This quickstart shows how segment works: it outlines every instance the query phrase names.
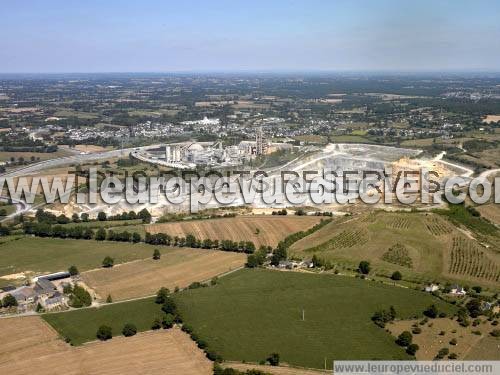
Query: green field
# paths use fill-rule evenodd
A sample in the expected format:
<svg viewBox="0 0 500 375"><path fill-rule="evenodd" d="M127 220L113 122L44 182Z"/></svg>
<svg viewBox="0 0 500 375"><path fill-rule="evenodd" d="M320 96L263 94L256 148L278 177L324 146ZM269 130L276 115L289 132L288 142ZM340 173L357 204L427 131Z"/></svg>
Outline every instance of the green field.
<svg viewBox="0 0 500 375"><path fill-rule="evenodd" d="M80 271L83 271L100 267L104 257L109 255L115 259L115 264L151 257L155 247L141 243L136 244L113 242L100 242L93 240L73 240L27 237L18 238L11 236L0 240L0 276L24 272L36 273L53 272L67 270L69 266L76 265Z"/></svg>
<svg viewBox="0 0 500 375"><path fill-rule="evenodd" d="M135 324L139 332L149 330L155 318L161 318L162 312L159 305L154 303L154 298L150 298L133 301L113 304L97 308L90 308L61 313L45 314L41 316L64 337L70 339L73 345L79 345L85 342L96 340L96 332L100 325L107 325L111 327L113 332L113 336L121 335L121 330L126 323L131 323Z"/></svg>
<svg viewBox="0 0 500 375"><path fill-rule="evenodd" d="M67 227L74 227L76 226L86 228L96 229L101 228L124 227L134 226L134 227L138 226L142 223L142 219L137 219L133 220L121 220L99 221L94 221L74 223L63 224ZM130 230L131 233L136 230ZM128 230L126 228L122 230Z"/></svg>
<svg viewBox="0 0 500 375"><path fill-rule="evenodd" d="M226 360L258 362L265 359L271 352L278 352L283 362L293 365L323 369L325 358L329 367L334 359L409 359L404 351L394 343L394 338L373 323L370 318L376 310L394 305L400 319L420 315L425 308L434 303L442 310L450 312L455 308L420 291L390 286L376 282L341 276L272 271L259 269L245 269L222 278L215 287L184 291L174 296L185 322L193 327L195 333L207 342L210 350L214 350ZM302 321L302 308L305 308L305 321Z"/></svg>

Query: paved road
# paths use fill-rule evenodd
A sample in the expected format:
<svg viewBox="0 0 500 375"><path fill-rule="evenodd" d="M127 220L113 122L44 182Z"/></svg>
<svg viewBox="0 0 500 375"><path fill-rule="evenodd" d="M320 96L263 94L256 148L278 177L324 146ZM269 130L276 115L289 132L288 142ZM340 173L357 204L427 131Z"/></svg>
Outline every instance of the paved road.
<svg viewBox="0 0 500 375"><path fill-rule="evenodd" d="M118 157L128 156L133 151L137 149L147 149L161 146L159 145L149 145L151 146L146 146L134 148L129 148L95 153L74 155L43 161L25 166L1 175L0 177L19 177L37 173L41 171L72 164L81 164L86 162L103 160Z"/></svg>

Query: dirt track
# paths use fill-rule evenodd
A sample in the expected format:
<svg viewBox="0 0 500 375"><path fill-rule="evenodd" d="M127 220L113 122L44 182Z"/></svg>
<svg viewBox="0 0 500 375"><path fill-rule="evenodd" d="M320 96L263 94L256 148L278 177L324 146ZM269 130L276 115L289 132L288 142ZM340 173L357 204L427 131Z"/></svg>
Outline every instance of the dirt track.
<svg viewBox="0 0 500 375"><path fill-rule="evenodd" d="M71 347L60 340L55 332L38 317L24 317L18 318L0 319L0 330L3 338L0 344L0 374L23 375L29 373L35 373L41 375L63 374L68 375L106 375L167 374L208 375L212 373L212 364L190 339L178 328L142 333L130 338L118 337L106 342L93 342L80 347Z"/></svg>

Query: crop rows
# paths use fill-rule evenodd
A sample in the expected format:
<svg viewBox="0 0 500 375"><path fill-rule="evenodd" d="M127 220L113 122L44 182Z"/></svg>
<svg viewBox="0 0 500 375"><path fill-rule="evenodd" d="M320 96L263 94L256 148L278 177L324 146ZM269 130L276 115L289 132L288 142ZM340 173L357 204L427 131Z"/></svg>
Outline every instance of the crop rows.
<svg viewBox="0 0 500 375"><path fill-rule="evenodd" d="M455 274L467 275L478 278L482 278L491 281L500 281L500 271L497 265L492 260L487 257L485 253L469 240L461 237L455 237L453 240L449 270L450 273Z"/></svg>
<svg viewBox="0 0 500 375"><path fill-rule="evenodd" d="M336 249L353 247L357 245L361 245L367 242L367 236L363 230L349 231L351 230L345 230L331 239L315 247L307 249L308 252L324 251L329 250Z"/></svg>
<svg viewBox="0 0 500 375"><path fill-rule="evenodd" d="M452 228L447 224L436 218L432 218L427 222L425 223L426 227L430 233L436 236L447 234L449 234L452 230Z"/></svg>
<svg viewBox="0 0 500 375"><path fill-rule="evenodd" d="M394 229L408 229L410 226L410 220L407 218L400 217L396 217L390 221L389 226Z"/></svg>
<svg viewBox="0 0 500 375"><path fill-rule="evenodd" d="M404 245L397 243L389 248L387 252L382 255L382 260L394 264L410 268L413 266L411 258L408 251Z"/></svg>

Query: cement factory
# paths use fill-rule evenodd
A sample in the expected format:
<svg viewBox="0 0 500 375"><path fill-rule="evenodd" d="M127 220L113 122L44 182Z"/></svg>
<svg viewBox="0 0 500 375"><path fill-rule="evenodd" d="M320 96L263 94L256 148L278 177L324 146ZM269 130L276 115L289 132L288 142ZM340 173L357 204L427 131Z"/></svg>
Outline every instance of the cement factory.
<svg viewBox="0 0 500 375"><path fill-rule="evenodd" d="M131 155L136 158L142 161L158 165L172 168L185 170L194 169L198 166L219 167L230 167L239 166L261 155L265 155L280 150L291 150L293 145L286 143L272 143L268 141L264 135L262 129L258 128L256 132L255 141L242 141L237 145L224 146L221 142L187 142L167 144L168 145L152 148L145 148L134 150Z"/></svg>

